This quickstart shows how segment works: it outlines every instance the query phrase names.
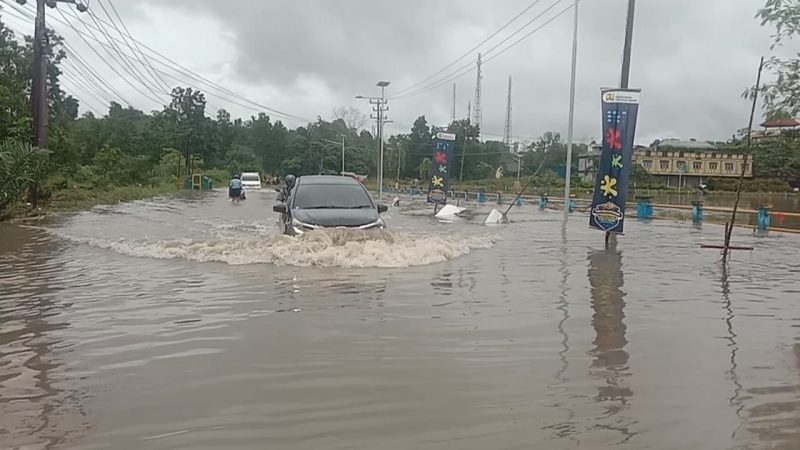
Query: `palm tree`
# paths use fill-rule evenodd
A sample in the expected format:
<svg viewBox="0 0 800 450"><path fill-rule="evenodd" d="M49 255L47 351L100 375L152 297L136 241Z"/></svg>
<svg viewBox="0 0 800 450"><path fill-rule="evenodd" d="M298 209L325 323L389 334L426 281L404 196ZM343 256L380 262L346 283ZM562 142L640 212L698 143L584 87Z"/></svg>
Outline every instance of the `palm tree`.
<svg viewBox="0 0 800 450"><path fill-rule="evenodd" d="M427 178L430 173L432 166L432 161L428 158L424 158L420 163L417 168L417 170L421 179Z"/></svg>

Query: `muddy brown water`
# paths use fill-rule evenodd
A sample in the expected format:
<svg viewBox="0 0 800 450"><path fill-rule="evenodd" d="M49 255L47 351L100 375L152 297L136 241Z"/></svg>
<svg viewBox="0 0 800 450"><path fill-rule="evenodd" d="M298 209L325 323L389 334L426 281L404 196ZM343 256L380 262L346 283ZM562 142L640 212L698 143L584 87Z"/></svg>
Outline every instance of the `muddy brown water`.
<svg viewBox="0 0 800 450"><path fill-rule="evenodd" d="M480 224L490 206L470 218L439 224L425 206L407 202L386 214L390 232L369 234L333 232L296 239L276 236L271 193L254 193L238 207L226 203L224 191L105 207L31 226L0 224L0 448L5 449L574 449L800 448L800 236L775 233L762 236L736 229L734 243L756 247L753 252L736 252L726 268L717 251L699 249L701 243L719 243L723 228L708 223L700 229L682 221L628 222L627 234L610 249L603 249L602 234L586 228L587 216L575 213L562 231L560 213L524 206L511 211L512 224L492 228Z"/></svg>

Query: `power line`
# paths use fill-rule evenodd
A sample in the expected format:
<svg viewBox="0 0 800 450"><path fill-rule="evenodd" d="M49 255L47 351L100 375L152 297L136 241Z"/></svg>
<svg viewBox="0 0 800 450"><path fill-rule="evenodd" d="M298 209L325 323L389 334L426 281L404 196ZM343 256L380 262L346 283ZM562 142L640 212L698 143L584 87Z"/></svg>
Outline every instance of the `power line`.
<svg viewBox="0 0 800 450"><path fill-rule="evenodd" d="M131 36L128 37L135 44L155 55L158 59L144 55L145 60L158 63L158 65L205 86L206 94L212 95L225 101L255 111L262 112L266 111L275 114L278 118L288 119L303 123L313 122L313 120L287 113L264 105L220 85L196 73L176 62ZM70 27L108 66L124 81L145 97L160 104L161 100L154 100L150 95L143 92L137 86L133 85L101 56L87 40L86 36L97 42L108 52L109 44L104 43L93 33L89 33L76 29L63 13L59 9L62 19L53 18L57 22ZM168 75L165 71L153 69L181 83L186 83L184 79ZM98 26L93 26L85 22L82 22L89 32L93 28L99 30ZM248 106L230 99L229 97L236 98L252 106ZM98 22L108 25L106 21L98 17L94 17ZM120 57L131 59L133 58L120 51ZM123 42L118 38L109 36L112 41ZM71 14L73 18L80 20L73 11ZM210 90L216 90L222 94L213 94Z"/></svg>
<svg viewBox="0 0 800 450"><path fill-rule="evenodd" d="M132 37L130 39L162 60L152 59L152 60L165 67L190 78L205 84L227 95L234 97L258 107L262 109L283 117L306 123L314 121L312 120L284 112L267 106L254 101L244 96L222 86L194 72L150 47L144 43ZM104 22L102 18L98 21ZM72 13L75 18L75 13Z"/></svg>
<svg viewBox="0 0 800 450"><path fill-rule="evenodd" d="M58 12L62 17L63 21L75 31L83 41L113 72L135 90L145 97L158 104L161 100L155 99L148 94L144 92L131 82L124 76L105 58L99 53L95 47L91 45L81 32L67 20L63 12L59 8ZM93 39L100 42L98 38L92 34ZM101 45L104 49L108 52L105 46Z"/></svg>
<svg viewBox="0 0 800 450"><path fill-rule="evenodd" d="M449 64L430 76L412 85L398 91L396 94L400 94L409 91L435 77L454 65L466 57L472 54L477 49L497 35L532 8L542 1L540 0L536 0L524 9L518 14L489 36L456 59Z"/></svg>
<svg viewBox="0 0 800 450"><path fill-rule="evenodd" d="M455 80L471 72L477 68L471 64L477 61L477 58L463 66L457 71L451 74L450 77L430 84L419 89L402 95L398 95L391 97L391 99L411 97L430 91ZM502 49L497 53L493 54L482 62L484 65L537 32L571 9L574 6L571 4L562 10L542 24L532 30L508 46ZM539 18L564 0L558 0L534 19ZM495 50L501 44L507 41L508 37L499 44L491 48L487 53ZM518 32L525 28L523 26ZM516 32L509 37L516 35Z"/></svg>
<svg viewBox="0 0 800 450"><path fill-rule="evenodd" d="M167 93L171 92L170 88L154 71L151 64L144 58L140 48L135 42L132 35L125 24L114 5L112 0L107 0L110 6L118 20L124 29L127 36L131 38L131 43L126 39L124 34L122 33L114 20L108 12L101 0L97 0L97 2L101 7L117 31L131 50L137 59L145 68L148 73L159 87ZM130 45L133 41L134 46Z"/></svg>
<svg viewBox="0 0 800 450"><path fill-rule="evenodd" d="M129 74L158 99L165 92L159 92L153 88L151 84L145 81L140 71L123 56L119 46L116 45L116 39L112 39L110 33L105 28L101 26L93 10L89 10L89 16L105 38L111 45L113 51L119 58ZM86 23L80 18L81 21L90 33L94 34L88 27ZM109 54L113 56L110 51L106 50Z"/></svg>

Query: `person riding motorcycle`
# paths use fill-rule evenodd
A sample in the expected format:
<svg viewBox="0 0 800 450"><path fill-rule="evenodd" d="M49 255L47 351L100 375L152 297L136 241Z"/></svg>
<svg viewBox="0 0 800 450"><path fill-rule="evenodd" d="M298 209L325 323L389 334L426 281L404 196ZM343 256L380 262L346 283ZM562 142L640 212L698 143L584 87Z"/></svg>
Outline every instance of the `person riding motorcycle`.
<svg viewBox="0 0 800 450"><path fill-rule="evenodd" d="M289 174L284 178L285 186L281 190L277 198L278 202L284 203L288 200L291 190L294 185L296 178L294 175Z"/></svg>

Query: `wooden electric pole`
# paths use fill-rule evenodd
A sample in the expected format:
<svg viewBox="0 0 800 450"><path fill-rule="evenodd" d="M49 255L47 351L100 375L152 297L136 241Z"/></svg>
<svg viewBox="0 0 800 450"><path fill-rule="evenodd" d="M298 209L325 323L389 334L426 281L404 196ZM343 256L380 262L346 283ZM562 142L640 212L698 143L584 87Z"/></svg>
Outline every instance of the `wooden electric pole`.
<svg viewBox="0 0 800 450"><path fill-rule="evenodd" d="M31 95L33 126L33 147L48 148L48 128L49 110L47 100L47 61L45 57L45 41L46 37L45 10L46 0L36 0L36 12L33 48L32 86Z"/></svg>
<svg viewBox="0 0 800 450"><path fill-rule="evenodd" d="M78 0L36 0L36 13L33 46L32 80L31 93L31 102L33 125L33 147L47 148L49 141L48 125L49 119L49 110L47 86L48 66L46 51L48 43L48 39L46 27L46 6L53 8L59 3L68 3L75 4L78 11L85 12L88 8L86 4ZM22 5L26 4L25 0L17 0Z"/></svg>

